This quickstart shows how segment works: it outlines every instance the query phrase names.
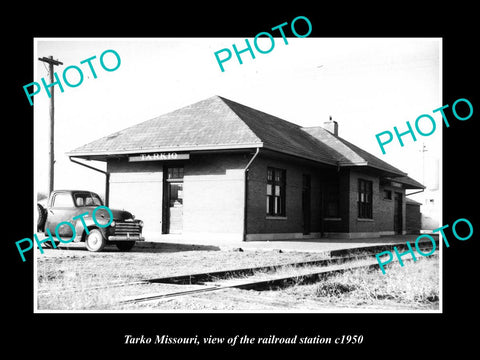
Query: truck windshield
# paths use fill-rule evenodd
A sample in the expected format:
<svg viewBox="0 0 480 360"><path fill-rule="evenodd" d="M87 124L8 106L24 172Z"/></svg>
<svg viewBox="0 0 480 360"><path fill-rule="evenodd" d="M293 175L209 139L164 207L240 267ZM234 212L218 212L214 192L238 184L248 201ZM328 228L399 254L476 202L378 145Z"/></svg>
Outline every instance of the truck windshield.
<svg viewBox="0 0 480 360"><path fill-rule="evenodd" d="M75 203L77 207L88 206L98 206L103 205L101 200L97 194L88 192L90 193L75 193L74 195Z"/></svg>

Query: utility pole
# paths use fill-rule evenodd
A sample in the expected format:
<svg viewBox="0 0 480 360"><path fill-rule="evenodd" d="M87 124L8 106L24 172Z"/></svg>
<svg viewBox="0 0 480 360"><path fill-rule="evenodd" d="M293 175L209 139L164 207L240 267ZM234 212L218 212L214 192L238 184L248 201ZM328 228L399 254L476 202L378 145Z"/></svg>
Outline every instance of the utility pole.
<svg viewBox="0 0 480 360"><path fill-rule="evenodd" d="M50 147L49 148L49 167L48 178L49 188L48 195L49 197L54 188L54 164L55 160L54 153L54 86L52 86L50 91L51 95L50 100L50 106L49 111L50 115L49 138ZM50 85L54 82L54 65L63 65L63 63L57 60L54 60L52 55L48 58L44 57L37 59L41 61L49 64Z"/></svg>

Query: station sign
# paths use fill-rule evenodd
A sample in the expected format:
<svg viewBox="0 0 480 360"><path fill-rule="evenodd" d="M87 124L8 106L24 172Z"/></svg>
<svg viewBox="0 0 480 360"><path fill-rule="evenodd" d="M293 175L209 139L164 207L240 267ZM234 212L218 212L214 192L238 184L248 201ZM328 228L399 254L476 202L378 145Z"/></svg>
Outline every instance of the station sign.
<svg viewBox="0 0 480 360"><path fill-rule="evenodd" d="M183 153L169 152L167 153L156 153L142 154L133 156L129 156L128 161L131 162L154 161L158 161L181 160L186 160L190 159L190 154L188 153Z"/></svg>

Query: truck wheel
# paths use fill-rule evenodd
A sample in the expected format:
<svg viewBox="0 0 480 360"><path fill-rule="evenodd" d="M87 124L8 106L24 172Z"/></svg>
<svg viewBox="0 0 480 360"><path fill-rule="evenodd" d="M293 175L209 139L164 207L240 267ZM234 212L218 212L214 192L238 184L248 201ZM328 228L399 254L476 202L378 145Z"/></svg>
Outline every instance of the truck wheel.
<svg viewBox="0 0 480 360"><path fill-rule="evenodd" d="M47 216L47 212L45 208L39 204L37 204L38 215L37 226L37 232L41 232L44 230L44 226L46 221Z"/></svg>
<svg viewBox="0 0 480 360"><path fill-rule="evenodd" d="M86 235L86 239L85 240L86 246L89 251L96 252L100 251L105 247L106 243L106 241L103 235L100 230L96 229L91 229L93 230L89 230L89 234Z"/></svg>
<svg viewBox="0 0 480 360"><path fill-rule="evenodd" d="M134 241L121 241L116 243L117 248L121 251L128 251L132 249L136 242Z"/></svg>

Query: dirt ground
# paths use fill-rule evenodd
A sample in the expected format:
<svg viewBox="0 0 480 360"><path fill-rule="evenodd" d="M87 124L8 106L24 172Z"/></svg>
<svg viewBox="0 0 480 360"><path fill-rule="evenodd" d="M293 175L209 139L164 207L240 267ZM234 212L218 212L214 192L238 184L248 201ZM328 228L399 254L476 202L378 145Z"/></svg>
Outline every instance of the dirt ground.
<svg viewBox="0 0 480 360"><path fill-rule="evenodd" d="M433 308L421 304L414 306L395 301L376 303L365 303L360 307L354 302L348 301L336 304L329 299L319 299L311 285L304 287L297 286L280 291L260 291L232 289L198 295L191 295L176 299L137 304L119 305L118 300L143 294L173 291L177 289L186 290L200 286L196 285L153 284L112 287L92 290L92 287L155 278L230 269L234 269L300 262L325 258L327 254L303 252L271 250L243 250L239 248L223 249L213 246L178 244L157 244L152 248L144 248L136 247L129 252L119 252L115 246L107 246L104 251L97 253L88 252L82 244L73 244L55 249L44 249L44 255L37 254L37 293L36 297L38 310L69 311L86 310L99 311L171 311L175 312L204 311L280 311L315 311L342 312L354 309L414 309ZM382 274L378 271L373 281L382 283Z"/></svg>
<svg viewBox="0 0 480 360"><path fill-rule="evenodd" d="M76 281L87 280L92 283L116 280L137 280L228 269L234 269L320 259L326 256L318 253L298 252L284 252L276 250L267 251L253 250L244 251L239 249L223 250L211 246L191 245L159 244L154 249L135 248L128 252L120 252L113 246L106 247L104 251L96 253L89 252L81 245L74 247L62 247L58 249L44 249L44 255L37 255L37 279L40 290L43 286L61 285L66 277L75 277Z"/></svg>
<svg viewBox="0 0 480 360"><path fill-rule="evenodd" d="M189 245L158 244L154 249L136 248L129 252L120 252L113 246L108 246L102 252L94 253L88 251L81 245L60 247L59 249L44 249L44 254L37 256L37 270L36 277L38 294L37 299L38 310L104 310L113 308L116 300L151 290L152 286L130 287L118 287L98 290L93 293L87 290L93 287L122 282L127 282L156 278L231 269L247 268L312 260L323 258L323 254L302 252L260 251L244 251L239 249L223 250L211 246ZM168 285L156 285L161 286L163 291L169 290ZM69 289L81 290L73 292Z"/></svg>

